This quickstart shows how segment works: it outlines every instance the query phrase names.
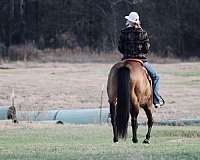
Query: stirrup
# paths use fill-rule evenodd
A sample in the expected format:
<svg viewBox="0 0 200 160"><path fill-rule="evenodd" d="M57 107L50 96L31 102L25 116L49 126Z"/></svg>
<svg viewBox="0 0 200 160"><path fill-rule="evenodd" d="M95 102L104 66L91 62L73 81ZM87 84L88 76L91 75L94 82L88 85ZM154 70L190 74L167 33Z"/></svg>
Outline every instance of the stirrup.
<svg viewBox="0 0 200 160"><path fill-rule="evenodd" d="M159 95L159 96L161 100L160 106L164 106L165 105L165 101L161 95Z"/></svg>

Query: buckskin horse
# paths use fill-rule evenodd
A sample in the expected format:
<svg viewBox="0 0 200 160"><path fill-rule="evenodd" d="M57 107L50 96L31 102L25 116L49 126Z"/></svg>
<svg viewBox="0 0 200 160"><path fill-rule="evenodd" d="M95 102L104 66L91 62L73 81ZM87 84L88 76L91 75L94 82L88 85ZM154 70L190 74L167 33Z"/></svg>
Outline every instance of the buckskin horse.
<svg viewBox="0 0 200 160"><path fill-rule="evenodd" d="M119 138L125 139L127 137L127 133L129 120L129 113L131 116L131 120L132 132L133 136L132 138L133 144L138 142L137 136L137 132L138 124L137 119L139 112L139 108L143 108L147 116L148 120L148 131L146 135L146 139L142 143L150 143L150 139L151 129L153 124L152 111L152 90L151 83L144 68L142 61L135 59L126 59L128 60L121 61L117 63L112 67L108 77L107 90L109 100L110 108L111 123L112 123L114 137L112 142L117 143Z"/></svg>

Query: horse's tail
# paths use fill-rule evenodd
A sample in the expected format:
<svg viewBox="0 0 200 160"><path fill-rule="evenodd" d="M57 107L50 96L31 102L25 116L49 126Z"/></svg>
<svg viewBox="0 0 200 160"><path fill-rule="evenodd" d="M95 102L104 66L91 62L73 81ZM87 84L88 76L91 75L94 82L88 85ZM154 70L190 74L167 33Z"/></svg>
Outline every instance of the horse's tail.
<svg viewBox="0 0 200 160"><path fill-rule="evenodd" d="M128 68L124 67L123 67L118 70L118 90L117 95L118 93L117 104L116 122L118 136L121 138L126 138L127 134L128 126L129 117L130 107L130 72Z"/></svg>

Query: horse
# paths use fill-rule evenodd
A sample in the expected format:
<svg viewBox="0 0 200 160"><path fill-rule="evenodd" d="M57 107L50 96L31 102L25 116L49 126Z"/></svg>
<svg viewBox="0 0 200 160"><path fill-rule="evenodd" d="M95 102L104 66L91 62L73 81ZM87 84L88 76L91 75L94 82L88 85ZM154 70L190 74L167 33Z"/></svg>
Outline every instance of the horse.
<svg viewBox="0 0 200 160"><path fill-rule="evenodd" d="M107 86L108 101L110 105L110 112L111 120L113 131L113 136L114 134L113 141L114 143L118 143L118 138L127 139L127 134L129 119L129 115L131 115L132 139L133 143L138 143L137 132L138 124L137 119L139 112L140 108L143 108L145 112L148 119L148 130L146 135L146 139L142 142L149 144L150 140L151 130L153 125L152 108L152 85L150 80L141 60L135 59L129 59L118 62L111 69L108 77Z"/></svg>

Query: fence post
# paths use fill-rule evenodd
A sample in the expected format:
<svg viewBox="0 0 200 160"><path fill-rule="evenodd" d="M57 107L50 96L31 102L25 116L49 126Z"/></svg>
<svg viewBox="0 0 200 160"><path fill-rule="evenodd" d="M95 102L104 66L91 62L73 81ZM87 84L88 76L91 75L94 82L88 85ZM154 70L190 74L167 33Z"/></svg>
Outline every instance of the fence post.
<svg viewBox="0 0 200 160"><path fill-rule="evenodd" d="M100 124L102 124L102 115L103 101L103 95L104 87L104 83L102 86L101 93L100 106L100 114L99 121L100 119Z"/></svg>

